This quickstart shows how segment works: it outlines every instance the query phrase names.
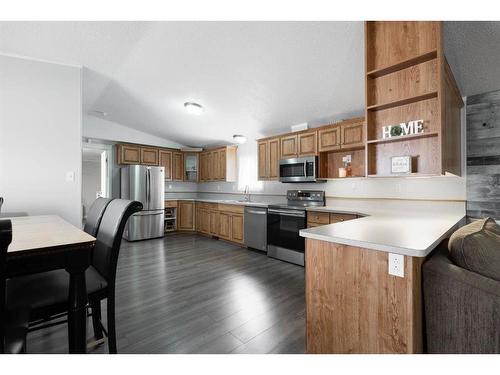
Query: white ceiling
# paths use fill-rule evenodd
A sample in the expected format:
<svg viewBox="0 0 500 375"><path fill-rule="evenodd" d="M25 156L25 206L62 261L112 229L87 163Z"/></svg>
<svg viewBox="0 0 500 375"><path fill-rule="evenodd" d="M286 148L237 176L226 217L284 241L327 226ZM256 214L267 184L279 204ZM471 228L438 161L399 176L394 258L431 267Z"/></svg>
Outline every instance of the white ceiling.
<svg viewBox="0 0 500 375"><path fill-rule="evenodd" d="M456 79L461 89L462 95L467 96L500 89L500 22L470 22L464 22L445 22L444 32L445 48L445 52Z"/></svg>
<svg viewBox="0 0 500 375"><path fill-rule="evenodd" d="M291 125L309 121L317 124L325 119L343 118L363 113L364 103L363 22L0 22L0 52L84 66L83 78L84 112L92 115L94 110L108 112L106 119L190 146L201 146L230 142L233 134L243 134L252 137L288 130ZM445 38L450 62L465 95L500 88L499 59L500 23L460 23L446 24ZM198 117L189 116L182 107L185 100L198 102L205 106L205 113Z"/></svg>

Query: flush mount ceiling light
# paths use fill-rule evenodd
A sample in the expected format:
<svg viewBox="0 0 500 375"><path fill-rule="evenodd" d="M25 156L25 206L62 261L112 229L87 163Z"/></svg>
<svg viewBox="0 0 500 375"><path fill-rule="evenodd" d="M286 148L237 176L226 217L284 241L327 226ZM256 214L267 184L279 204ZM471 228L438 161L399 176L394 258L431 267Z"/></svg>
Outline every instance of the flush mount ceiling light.
<svg viewBox="0 0 500 375"><path fill-rule="evenodd" d="M200 115L203 113L204 109L200 104L192 102L185 102L184 105L185 108L188 113L194 115Z"/></svg>
<svg viewBox="0 0 500 375"><path fill-rule="evenodd" d="M108 115L108 113L104 111L98 110L94 110L93 113L100 116L104 116L104 117Z"/></svg>
<svg viewBox="0 0 500 375"><path fill-rule="evenodd" d="M244 144L247 140L247 138L243 135L233 135L233 139L235 143L242 144Z"/></svg>

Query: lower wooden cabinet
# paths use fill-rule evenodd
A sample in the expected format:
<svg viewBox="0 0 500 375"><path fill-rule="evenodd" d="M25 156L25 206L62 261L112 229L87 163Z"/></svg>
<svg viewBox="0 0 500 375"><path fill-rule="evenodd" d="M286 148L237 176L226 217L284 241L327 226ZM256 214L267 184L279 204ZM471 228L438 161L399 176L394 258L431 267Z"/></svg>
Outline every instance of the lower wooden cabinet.
<svg viewBox="0 0 500 375"><path fill-rule="evenodd" d="M195 231L195 206L194 201L186 201L178 200L178 231Z"/></svg>
<svg viewBox="0 0 500 375"><path fill-rule="evenodd" d="M224 204L201 202L185 201L179 200L177 203L177 231L195 231L202 234L216 237L239 244L244 244L244 206L238 205Z"/></svg>
<svg viewBox="0 0 500 375"><path fill-rule="evenodd" d="M231 239L231 214L227 212L219 212L219 231L218 235L219 237L224 239L229 240Z"/></svg>
<svg viewBox="0 0 500 375"><path fill-rule="evenodd" d="M231 217L231 241L243 244L244 242L244 219L243 215L237 214L232 214Z"/></svg>
<svg viewBox="0 0 500 375"><path fill-rule="evenodd" d="M219 214L218 210L210 210L209 212L208 210L209 222L209 234L214 236L218 236L219 224Z"/></svg>
<svg viewBox="0 0 500 375"><path fill-rule="evenodd" d="M355 219L359 217L354 214L341 214L325 212L313 211L307 211L307 228L311 228L323 225L335 223Z"/></svg>

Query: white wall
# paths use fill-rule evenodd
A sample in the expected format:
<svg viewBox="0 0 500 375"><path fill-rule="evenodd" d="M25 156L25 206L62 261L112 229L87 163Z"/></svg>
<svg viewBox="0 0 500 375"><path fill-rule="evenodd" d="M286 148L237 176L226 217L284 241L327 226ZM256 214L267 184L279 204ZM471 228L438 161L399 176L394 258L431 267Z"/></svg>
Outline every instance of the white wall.
<svg viewBox="0 0 500 375"><path fill-rule="evenodd" d="M159 137L110 121L93 116L88 115L83 117L83 137L116 142L126 142L171 148L182 148L184 146L175 142Z"/></svg>
<svg viewBox="0 0 500 375"><path fill-rule="evenodd" d="M31 215L56 214L76 225L81 226L81 93L81 68L0 55L0 195L6 199L1 212L25 212ZM66 172L74 172L74 182L66 182Z"/></svg>

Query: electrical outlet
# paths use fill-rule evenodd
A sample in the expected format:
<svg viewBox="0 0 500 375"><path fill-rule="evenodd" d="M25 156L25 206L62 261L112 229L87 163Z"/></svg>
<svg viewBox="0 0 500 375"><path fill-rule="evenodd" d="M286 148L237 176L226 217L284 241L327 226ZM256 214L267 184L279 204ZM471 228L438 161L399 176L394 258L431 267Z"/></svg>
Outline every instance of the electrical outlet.
<svg viewBox="0 0 500 375"><path fill-rule="evenodd" d="M392 275L404 278L404 255L389 253L388 262L388 272L391 276Z"/></svg>

